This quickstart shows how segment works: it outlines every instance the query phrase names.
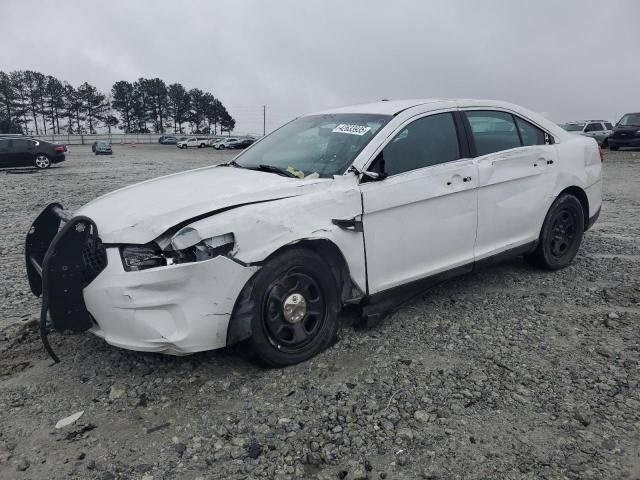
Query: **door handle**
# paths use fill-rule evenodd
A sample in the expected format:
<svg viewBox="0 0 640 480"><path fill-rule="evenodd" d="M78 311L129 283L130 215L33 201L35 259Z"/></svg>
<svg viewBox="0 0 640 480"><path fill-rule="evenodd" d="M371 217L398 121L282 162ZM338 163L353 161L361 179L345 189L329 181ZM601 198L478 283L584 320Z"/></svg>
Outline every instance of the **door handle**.
<svg viewBox="0 0 640 480"><path fill-rule="evenodd" d="M472 178L469 175L468 177L464 177L463 180L463 182L467 182L471 181Z"/></svg>

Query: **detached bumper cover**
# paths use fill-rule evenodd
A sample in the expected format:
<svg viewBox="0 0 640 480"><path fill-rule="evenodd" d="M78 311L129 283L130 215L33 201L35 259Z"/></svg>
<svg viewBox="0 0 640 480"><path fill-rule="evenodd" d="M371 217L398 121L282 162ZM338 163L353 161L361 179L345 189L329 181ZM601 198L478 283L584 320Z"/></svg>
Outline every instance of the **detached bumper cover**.
<svg viewBox="0 0 640 480"><path fill-rule="evenodd" d="M31 290L37 296L42 296L40 330L43 344L54 361L59 361L48 343L46 325L49 317L54 328L60 332L83 332L93 327L93 321L85 305L82 291L106 266L106 253L100 241L97 228L93 220L83 216L71 217L60 204L54 203L46 207L33 223L27 235L25 247L25 257L27 274Z"/></svg>

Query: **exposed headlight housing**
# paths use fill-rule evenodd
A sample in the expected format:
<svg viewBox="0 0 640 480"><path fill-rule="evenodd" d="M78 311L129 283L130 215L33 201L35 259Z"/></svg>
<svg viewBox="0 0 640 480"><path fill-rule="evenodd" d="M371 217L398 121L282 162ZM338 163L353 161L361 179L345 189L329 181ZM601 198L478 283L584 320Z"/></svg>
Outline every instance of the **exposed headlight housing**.
<svg viewBox="0 0 640 480"><path fill-rule="evenodd" d="M181 249L163 250L156 244L152 243L145 245L127 245L120 248L123 265L126 271L137 271L164 266L203 261L211 259L221 255L225 255L233 249L235 241L233 233L228 233L223 235L207 238L189 247Z"/></svg>
<svg viewBox="0 0 640 480"><path fill-rule="evenodd" d="M137 271L166 265L167 263L162 251L156 244L149 244L147 245L128 245L121 248L121 255L124 267L126 271Z"/></svg>

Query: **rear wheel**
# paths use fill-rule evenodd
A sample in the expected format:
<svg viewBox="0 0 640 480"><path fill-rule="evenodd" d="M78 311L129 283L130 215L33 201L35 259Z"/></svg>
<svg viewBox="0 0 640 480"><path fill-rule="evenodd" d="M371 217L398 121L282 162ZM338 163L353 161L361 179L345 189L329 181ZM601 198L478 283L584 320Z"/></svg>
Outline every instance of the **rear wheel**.
<svg viewBox="0 0 640 480"><path fill-rule="evenodd" d="M201 143L199 146L199 148L204 148L206 145L207 144Z"/></svg>
<svg viewBox="0 0 640 480"><path fill-rule="evenodd" d="M584 231L584 210L579 200L571 194L561 194L554 202L548 212L543 225L537 248L529 258L536 265L552 270L563 268L570 264L576 255L581 243Z"/></svg>
<svg viewBox="0 0 640 480"><path fill-rule="evenodd" d="M293 249L283 253L267 263L246 285L239 299L234 315L250 315L252 335L245 343L244 347L249 355L260 363L272 367L281 367L298 363L307 360L326 348L336 339L338 328L339 292L334 278L327 263L313 252L303 249Z"/></svg>
<svg viewBox="0 0 640 480"><path fill-rule="evenodd" d="M226 147L223 145L219 145L217 148L217 149L224 150Z"/></svg>
<svg viewBox="0 0 640 480"><path fill-rule="evenodd" d="M51 166L51 162L47 155L43 154L37 154L34 160L34 166L39 169L46 169L50 167Z"/></svg>

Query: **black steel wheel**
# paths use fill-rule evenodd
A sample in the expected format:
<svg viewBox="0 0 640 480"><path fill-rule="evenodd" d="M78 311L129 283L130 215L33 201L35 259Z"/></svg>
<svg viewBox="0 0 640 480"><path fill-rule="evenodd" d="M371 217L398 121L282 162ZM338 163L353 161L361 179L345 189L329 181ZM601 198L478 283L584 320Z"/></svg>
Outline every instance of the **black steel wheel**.
<svg viewBox="0 0 640 480"><path fill-rule="evenodd" d="M550 208L545 219L537 247L531 258L538 265L548 269L554 270L566 267L574 260L581 243L585 226L583 206L575 196L568 194L561 194L554 202Z"/></svg>
<svg viewBox="0 0 640 480"><path fill-rule="evenodd" d="M325 300L323 290L313 273L302 266L298 266L286 271L271 283L267 290L262 304L263 326L267 337L271 343L282 351L293 353L305 348L319 332L325 320Z"/></svg>
<svg viewBox="0 0 640 480"><path fill-rule="evenodd" d="M272 259L258 271L245 287L238 300L234 312L234 321L243 321L237 316L250 315L251 336L245 343L247 353L261 364L273 367L280 367L295 364L311 358L331 344L336 338L338 329L339 291L329 265L319 256L310 250L295 248L278 255Z"/></svg>

